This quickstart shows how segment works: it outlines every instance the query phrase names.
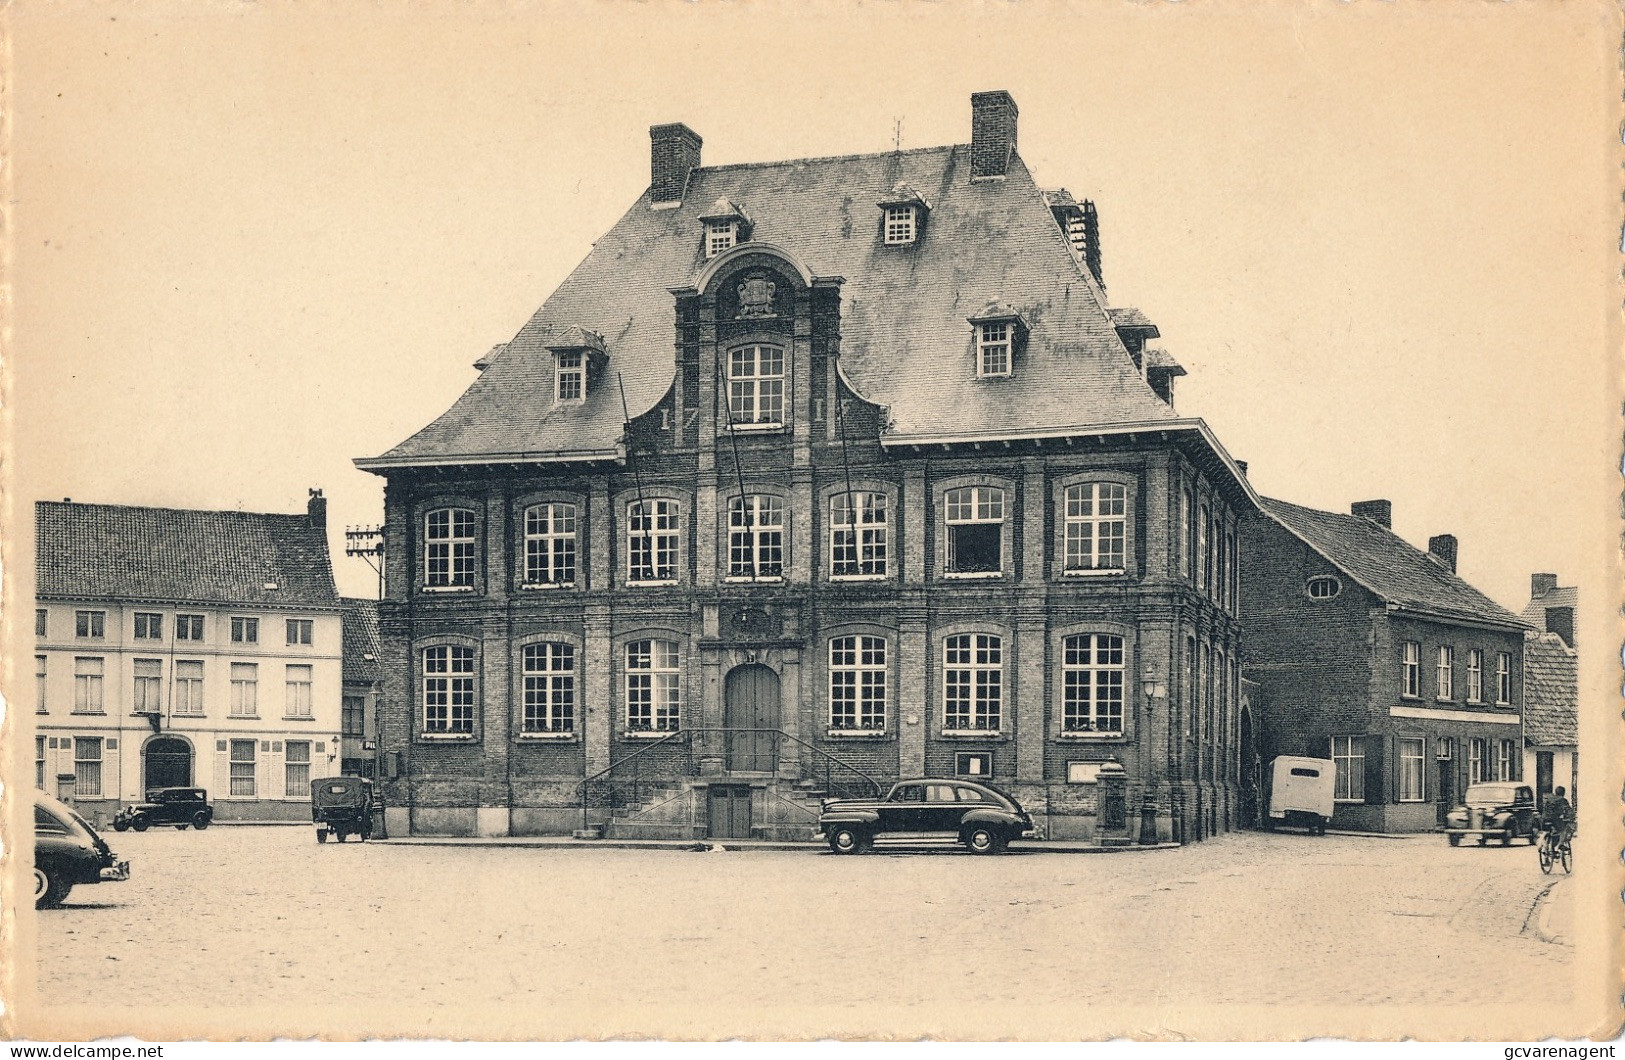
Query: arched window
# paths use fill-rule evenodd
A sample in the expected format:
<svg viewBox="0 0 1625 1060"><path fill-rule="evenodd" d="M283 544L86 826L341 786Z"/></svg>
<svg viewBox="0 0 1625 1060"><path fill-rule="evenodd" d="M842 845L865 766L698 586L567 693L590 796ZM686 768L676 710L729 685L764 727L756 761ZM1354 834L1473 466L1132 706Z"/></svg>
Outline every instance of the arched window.
<svg viewBox="0 0 1625 1060"><path fill-rule="evenodd" d="M1125 672L1124 642L1122 637L1105 634L1081 634L1066 637L1063 643L1063 702L1062 733L1088 733L1120 735L1124 730Z"/></svg>
<svg viewBox="0 0 1625 1060"><path fill-rule="evenodd" d="M946 637L944 641L944 729L948 732L998 732L1001 726L1002 706L1002 638L994 634L976 633Z"/></svg>
<svg viewBox="0 0 1625 1060"><path fill-rule="evenodd" d="M524 517L525 552L524 583L528 585L545 585L568 586L574 584L576 572L577 540L576 506L568 503L536 504L526 509Z"/></svg>
<svg viewBox="0 0 1625 1060"><path fill-rule="evenodd" d="M783 424L785 368L784 349L770 344L753 344L729 350L727 366L729 422L736 428L775 427Z"/></svg>
<svg viewBox="0 0 1625 1060"><path fill-rule="evenodd" d="M785 516L783 502L777 497L769 495L749 495L733 499L730 506L729 578L777 579L782 577L784 562L784 532Z"/></svg>
<svg viewBox="0 0 1625 1060"><path fill-rule="evenodd" d="M673 500L653 499L631 503L628 508L627 532L628 579L631 583L676 581L679 543L679 503Z"/></svg>
<svg viewBox="0 0 1625 1060"><path fill-rule="evenodd" d="M842 493L834 494L830 500L830 575L834 578L870 577L885 576L887 572L888 531L886 494L873 492Z"/></svg>
<svg viewBox="0 0 1625 1060"><path fill-rule="evenodd" d="M576 694L575 649L570 643L543 642L526 645L523 650L523 733L570 733L574 731Z"/></svg>
<svg viewBox="0 0 1625 1060"><path fill-rule="evenodd" d="M626 645L626 695L627 729L631 732L676 732L680 726L680 658L678 644L663 640L638 640Z"/></svg>
<svg viewBox="0 0 1625 1060"><path fill-rule="evenodd" d="M877 636L851 635L831 639L829 643L829 729L840 732L884 732L886 725L887 656L885 639Z"/></svg>
<svg viewBox="0 0 1625 1060"><path fill-rule="evenodd" d="M1064 500L1064 569L1066 573L1122 572L1126 565L1127 492L1125 485L1109 482L1086 482L1067 487Z"/></svg>
<svg viewBox="0 0 1625 1060"><path fill-rule="evenodd" d="M476 700L475 653L473 648L453 645L437 645L423 649L423 730L425 734L446 735L472 735Z"/></svg>
<svg viewBox="0 0 1625 1060"><path fill-rule="evenodd" d="M475 583L475 516L472 510L460 508L443 508L428 512L425 518L425 584L431 588L472 588Z"/></svg>

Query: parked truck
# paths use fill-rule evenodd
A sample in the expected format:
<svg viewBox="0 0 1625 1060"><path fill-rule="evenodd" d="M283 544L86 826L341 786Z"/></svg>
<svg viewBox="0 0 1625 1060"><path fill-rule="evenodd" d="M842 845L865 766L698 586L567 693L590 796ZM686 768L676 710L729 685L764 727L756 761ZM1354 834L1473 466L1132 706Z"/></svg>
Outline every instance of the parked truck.
<svg viewBox="0 0 1625 1060"><path fill-rule="evenodd" d="M1332 760L1293 756L1279 756L1272 761L1268 811L1264 820L1265 828L1272 829L1280 825L1305 828L1313 834L1323 835L1334 811L1336 768Z"/></svg>

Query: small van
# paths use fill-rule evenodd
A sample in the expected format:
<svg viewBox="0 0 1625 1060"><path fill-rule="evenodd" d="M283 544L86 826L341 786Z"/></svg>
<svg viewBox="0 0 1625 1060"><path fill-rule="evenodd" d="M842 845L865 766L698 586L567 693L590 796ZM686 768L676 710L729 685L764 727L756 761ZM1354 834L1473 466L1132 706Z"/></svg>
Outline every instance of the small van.
<svg viewBox="0 0 1625 1060"><path fill-rule="evenodd" d="M1278 825L1304 827L1314 834L1324 835L1334 810L1336 765L1332 760L1293 756L1279 756L1273 760L1271 771L1271 788L1265 826L1272 829Z"/></svg>

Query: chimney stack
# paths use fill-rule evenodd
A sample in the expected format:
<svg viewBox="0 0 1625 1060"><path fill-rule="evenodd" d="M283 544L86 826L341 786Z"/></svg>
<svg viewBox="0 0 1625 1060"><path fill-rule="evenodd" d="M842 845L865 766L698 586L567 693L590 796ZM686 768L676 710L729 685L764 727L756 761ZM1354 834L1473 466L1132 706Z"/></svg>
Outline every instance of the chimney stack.
<svg viewBox="0 0 1625 1060"><path fill-rule="evenodd" d="M307 505L307 516L311 524L316 528L325 529L326 525L326 509L327 503L321 488L311 488L309 492L309 497Z"/></svg>
<svg viewBox="0 0 1625 1060"><path fill-rule="evenodd" d="M1015 101L1006 90L972 93L972 180L1005 176L1010 156L1016 148L1018 111Z"/></svg>
<svg viewBox="0 0 1625 1060"><path fill-rule="evenodd" d="M1444 534L1431 537L1428 543L1428 552L1446 565L1451 572L1455 572L1457 568L1458 542L1454 535Z"/></svg>
<svg viewBox="0 0 1625 1060"><path fill-rule="evenodd" d="M650 127L651 151L651 166L650 203L656 205L681 203L691 172L700 166L702 141L699 135L682 123L672 123Z"/></svg>
<svg viewBox="0 0 1625 1060"><path fill-rule="evenodd" d="M1356 502L1351 505L1350 512L1355 517L1366 519L1386 529L1391 529L1392 508L1391 501L1384 499Z"/></svg>
<svg viewBox="0 0 1625 1060"><path fill-rule="evenodd" d="M1531 597L1540 598L1553 590L1557 587L1558 579L1556 573L1534 573L1531 578Z"/></svg>
<svg viewBox="0 0 1625 1060"><path fill-rule="evenodd" d="M1574 608L1565 606L1561 607L1554 606L1545 609L1545 628L1547 632L1557 634L1571 650L1575 646L1574 621Z"/></svg>

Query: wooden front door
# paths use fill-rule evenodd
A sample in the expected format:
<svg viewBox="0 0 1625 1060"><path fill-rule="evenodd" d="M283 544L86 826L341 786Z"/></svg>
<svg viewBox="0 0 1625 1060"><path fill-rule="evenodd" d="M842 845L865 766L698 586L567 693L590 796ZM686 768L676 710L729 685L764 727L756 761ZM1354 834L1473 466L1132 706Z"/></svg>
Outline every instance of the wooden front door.
<svg viewBox="0 0 1625 1060"><path fill-rule="evenodd" d="M190 787L193 783L193 762L191 745L184 740L171 737L159 737L151 740L143 750L144 778L143 792L159 788L178 787Z"/></svg>
<svg viewBox="0 0 1625 1060"><path fill-rule="evenodd" d="M729 771L772 772L777 766L777 731L780 724L779 677L770 667L757 664L738 666L727 675L725 691L726 767Z"/></svg>
<svg viewBox="0 0 1625 1060"><path fill-rule="evenodd" d="M713 785L708 790L708 836L712 838L750 838L752 821L751 810L751 789L747 786Z"/></svg>
<svg viewBox="0 0 1625 1060"><path fill-rule="evenodd" d="M1454 761L1450 759L1437 760L1436 815L1437 823L1441 825L1446 823L1449 810L1454 806L1456 800L1455 791L1455 778Z"/></svg>

